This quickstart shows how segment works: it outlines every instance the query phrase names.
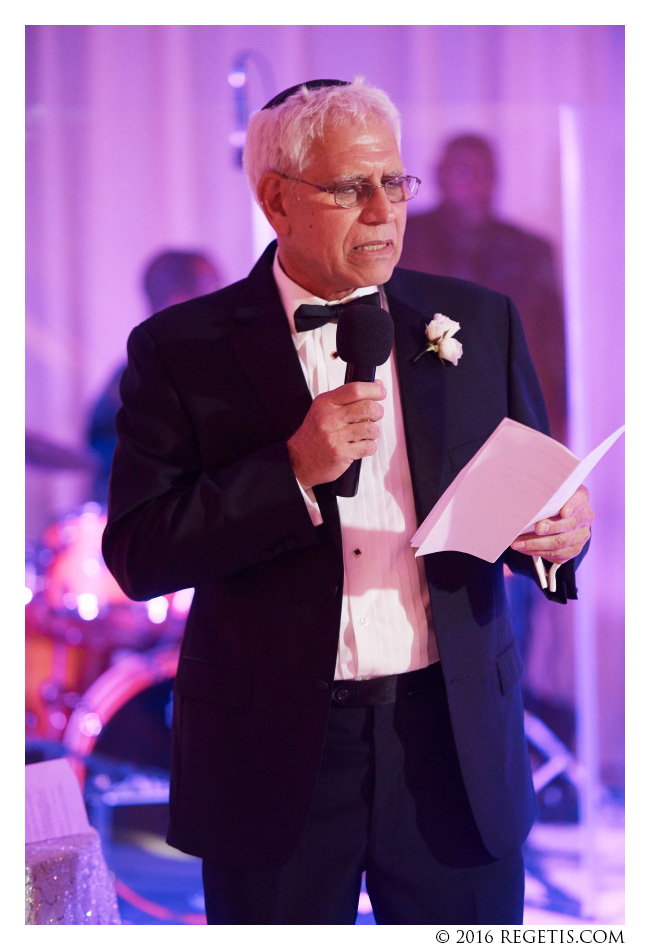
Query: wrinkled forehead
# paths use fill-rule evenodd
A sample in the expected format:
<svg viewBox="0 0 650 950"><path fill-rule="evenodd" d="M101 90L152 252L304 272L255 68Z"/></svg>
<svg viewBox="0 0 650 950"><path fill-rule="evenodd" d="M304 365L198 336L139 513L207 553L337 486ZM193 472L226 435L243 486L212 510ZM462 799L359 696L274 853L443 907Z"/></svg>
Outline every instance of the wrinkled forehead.
<svg viewBox="0 0 650 950"><path fill-rule="evenodd" d="M306 154L306 168L326 169L332 174L369 174L376 168L383 172L399 174L403 171L403 164L398 144L392 129L385 121L374 115L370 115L346 121L335 120L326 122L323 127L322 134L313 140Z"/></svg>

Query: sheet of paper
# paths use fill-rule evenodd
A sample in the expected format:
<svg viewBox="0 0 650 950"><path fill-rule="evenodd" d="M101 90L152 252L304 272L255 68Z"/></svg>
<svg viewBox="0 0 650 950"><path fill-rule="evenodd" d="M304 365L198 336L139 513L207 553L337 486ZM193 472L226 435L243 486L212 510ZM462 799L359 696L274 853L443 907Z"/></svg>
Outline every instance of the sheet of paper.
<svg viewBox="0 0 650 950"><path fill-rule="evenodd" d="M25 802L26 844L58 837L86 833L90 827L78 780L74 774L67 759L58 759L31 764L25 767Z"/></svg>
<svg viewBox="0 0 650 950"><path fill-rule="evenodd" d="M535 523L547 517L551 517L557 514L565 503L583 482L587 476L623 432L625 427L621 426L592 451L584 460L580 462L570 477L562 485L549 501L540 510L526 527L524 531L531 529Z"/></svg>
<svg viewBox="0 0 650 950"><path fill-rule="evenodd" d="M543 434L506 417L444 493L413 537L412 546L417 547L416 556L447 550L462 551L493 563L516 537L542 518L556 514L599 460L624 431L623 425L581 461L563 445Z"/></svg>

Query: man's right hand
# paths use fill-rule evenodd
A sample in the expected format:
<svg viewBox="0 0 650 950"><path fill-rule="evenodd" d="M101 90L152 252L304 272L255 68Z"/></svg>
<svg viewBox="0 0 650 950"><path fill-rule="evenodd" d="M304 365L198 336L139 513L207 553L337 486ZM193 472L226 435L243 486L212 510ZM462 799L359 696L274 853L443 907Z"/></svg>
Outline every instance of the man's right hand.
<svg viewBox="0 0 650 950"><path fill-rule="evenodd" d="M383 384L379 381L371 382L351 382L316 397L301 426L286 443L295 476L304 489L336 480L349 466L353 461L375 453L380 430L376 423L383 417L384 411L378 400L384 399L386 394Z"/></svg>

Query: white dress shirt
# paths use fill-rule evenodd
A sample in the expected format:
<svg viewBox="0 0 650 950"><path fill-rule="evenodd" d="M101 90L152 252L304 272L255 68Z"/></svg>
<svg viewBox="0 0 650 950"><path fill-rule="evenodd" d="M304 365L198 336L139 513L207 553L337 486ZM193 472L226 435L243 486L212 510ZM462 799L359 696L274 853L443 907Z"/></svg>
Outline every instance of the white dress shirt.
<svg viewBox="0 0 650 950"><path fill-rule="evenodd" d="M425 667L439 659L432 622L428 591L422 559L416 559L409 541L417 527L410 474L406 450L399 389L392 354L388 361L377 368L376 379L381 380L386 390L376 454L362 460L358 492L353 498L338 497L344 556L344 579L343 602L335 679L356 679L399 673ZM276 253L273 271L308 386L313 397L344 384L346 365L336 354L336 325L331 323L311 331L296 333L293 314L300 304L327 304L296 285L282 270ZM313 493L302 490L313 522L318 525L322 520ZM377 292L376 286L357 290L351 297Z"/></svg>

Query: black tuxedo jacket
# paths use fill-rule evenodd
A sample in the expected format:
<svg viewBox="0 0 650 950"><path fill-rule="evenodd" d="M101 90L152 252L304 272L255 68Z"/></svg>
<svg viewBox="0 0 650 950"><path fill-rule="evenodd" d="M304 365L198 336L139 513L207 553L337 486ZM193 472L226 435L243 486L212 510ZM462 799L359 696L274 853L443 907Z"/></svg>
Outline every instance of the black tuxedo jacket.
<svg viewBox="0 0 650 950"><path fill-rule="evenodd" d="M327 484L315 489L325 523L313 526L291 468L285 442L303 420L311 401L272 274L273 243L246 279L213 294L167 309L133 329L129 342L103 550L106 563L128 596L138 601L183 588L195 588L175 680L169 842L181 850L231 866L251 868L283 863L293 851L304 825L319 766L329 714L341 609L343 569L337 503ZM418 521L423 519L448 484L505 416L546 431L546 412L519 321L510 299L472 284L397 269L385 287L395 326L395 352ZM523 725L519 654L508 617L502 567L453 551L425 558L433 616L459 758L472 809L486 847L495 856L505 855L523 842L534 816L534 797ZM459 322L464 352L458 366L444 365L430 352L414 365L409 361L425 344L424 326L438 311ZM575 596L573 566L560 569L557 600ZM533 574L531 558L507 550L503 558L514 571Z"/></svg>

